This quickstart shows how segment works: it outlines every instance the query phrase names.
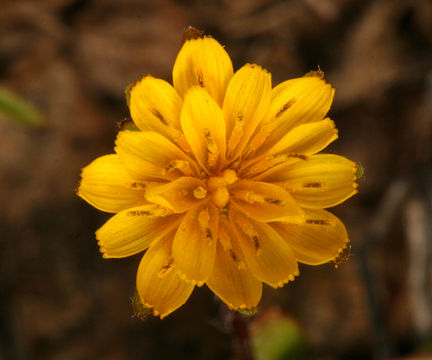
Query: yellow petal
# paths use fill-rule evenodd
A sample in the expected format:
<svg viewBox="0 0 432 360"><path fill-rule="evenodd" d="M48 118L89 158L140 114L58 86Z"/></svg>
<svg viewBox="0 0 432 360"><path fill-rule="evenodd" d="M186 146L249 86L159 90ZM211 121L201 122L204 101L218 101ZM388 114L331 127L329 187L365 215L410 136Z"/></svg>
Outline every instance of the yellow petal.
<svg viewBox="0 0 432 360"><path fill-rule="evenodd" d="M185 96L183 109L181 115L181 125L186 138L196 158L203 168L213 170L222 165L225 159L225 149L226 145L225 134L225 124L222 110L205 89L195 86L187 92Z"/></svg>
<svg viewBox="0 0 432 360"><path fill-rule="evenodd" d="M233 69L230 57L225 50L217 41L210 37L187 40L184 44L179 53L175 62L173 70L173 81L174 87L182 98L191 87L197 85L205 88L218 104L222 105L226 89L233 74Z"/></svg>
<svg viewBox="0 0 432 360"><path fill-rule="evenodd" d="M144 189L147 183L132 180L117 155L112 154L100 157L83 169L81 175L82 179L77 192L79 196L98 209L103 211L115 213L136 206L148 204L144 197Z"/></svg>
<svg viewBox="0 0 432 360"><path fill-rule="evenodd" d="M257 65L251 64L247 64L237 71L234 75L229 84L223 105L223 110L226 123L227 145L227 158L234 159L240 154L244 147L268 109L271 97L271 74Z"/></svg>
<svg viewBox="0 0 432 360"><path fill-rule="evenodd" d="M261 299L262 291L262 285L261 281L257 280L248 269L239 269L231 256L225 251L220 243L217 244L215 262L213 271L206 283L211 290L230 308L235 310L240 309L251 309L256 307Z"/></svg>
<svg viewBox="0 0 432 360"><path fill-rule="evenodd" d="M311 265L319 265L335 259L349 241L344 224L334 215L324 210L305 210L306 223L301 224L275 223L271 226L281 235L290 246L299 262Z"/></svg>
<svg viewBox="0 0 432 360"><path fill-rule="evenodd" d="M130 90L130 102L129 102L131 117L139 129L143 131L154 131L159 133L172 140L184 149L185 140L180 128L179 118L183 102L178 94L172 86L167 82L148 75L134 85Z"/></svg>
<svg viewBox="0 0 432 360"><path fill-rule="evenodd" d="M301 124L322 120L326 115L330 108L334 94L334 88L323 80L323 74L319 72L315 72L314 74L319 76L305 76L301 78L293 79L284 82L275 87L272 91L271 102L267 113L250 143L250 146L253 151L259 148L258 153L262 153L278 142L287 132Z"/></svg>
<svg viewBox="0 0 432 360"><path fill-rule="evenodd" d="M183 176L194 176L197 172L196 167L196 163L191 159L173 143L163 136L155 132L127 131L121 131L118 135L115 149L125 167L131 174L135 178L141 180L162 179L171 180Z"/></svg>
<svg viewBox="0 0 432 360"><path fill-rule="evenodd" d="M236 234L246 262L250 270L257 278L273 287L281 287L286 283L293 280L298 273L298 266L293 252L288 244L284 240L270 225L260 222L256 222L237 213L231 213L231 223Z"/></svg>
<svg viewBox="0 0 432 360"><path fill-rule="evenodd" d="M289 193L281 187L273 184L261 182L242 180L229 187L231 196L231 200L236 207L252 219L265 222L274 221L282 221L299 222L303 221L303 213L299 206L294 201Z"/></svg>
<svg viewBox="0 0 432 360"><path fill-rule="evenodd" d="M246 263L236 235L234 232L234 230L229 221L228 216L221 216L219 219L218 236L218 240L220 244L224 250L232 259L236 265L240 269L246 269Z"/></svg>
<svg viewBox="0 0 432 360"><path fill-rule="evenodd" d="M185 279L193 282L200 286L208 279L213 268L214 264L216 241L218 214L215 208L207 208L207 206L201 206L189 211L184 217L176 233L172 248L174 261L176 266Z"/></svg>
<svg viewBox="0 0 432 360"><path fill-rule="evenodd" d="M286 167L284 172L279 175L278 184L287 189L295 200L301 207L315 209L320 209L334 206L339 204L357 193L357 185L356 180L357 164L341 156L330 154L317 154L304 161L299 161L291 165Z"/></svg>
<svg viewBox="0 0 432 360"><path fill-rule="evenodd" d="M337 138L337 130L333 121L329 119L319 121L300 125L289 132L276 144L262 155L255 157L245 163L244 170L248 177L253 177L261 172L266 171L277 165L285 163L292 163L292 160L304 159L309 155L317 153L326 147ZM273 171L268 172L273 174Z"/></svg>
<svg viewBox="0 0 432 360"><path fill-rule="evenodd" d="M326 147L337 138L337 130L333 121L328 118L320 121L300 125L289 132L265 154L274 155L284 153L288 154L292 153L296 154L311 155L320 151Z"/></svg>
<svg viewBox="0 0 432 360"><path fill-rule="evenodd" d="M194 285L183 281L175 270L171 255L171 246L174 233L171 233L156 242L147 250L142 259L138 268L136 285L139 296L143 306L153 309L153 315L163 318L184 304L188 299L194 289Z"/></svg>
<svg viewBox="0 0 432 360"><path fill-rule="evenodd" d="M118 258L130 256L145 250L151 243L164 235L178 225L182 215L168 215L168 210L157 205L146 205L122 211L109 219L96 233L96 237L102 253L105 258Z"/></svg>
<svg viewBox="0 0 432 360"><path fill-rule="evenodd" d="M202 201L206 199L208 194L205 188L205 183L197 178L191 177L182 177L175 180L159 186L153 186L146 191L146 199L151 202L161 205L175 212L181 213L186 211L197 205Z"/></svg>

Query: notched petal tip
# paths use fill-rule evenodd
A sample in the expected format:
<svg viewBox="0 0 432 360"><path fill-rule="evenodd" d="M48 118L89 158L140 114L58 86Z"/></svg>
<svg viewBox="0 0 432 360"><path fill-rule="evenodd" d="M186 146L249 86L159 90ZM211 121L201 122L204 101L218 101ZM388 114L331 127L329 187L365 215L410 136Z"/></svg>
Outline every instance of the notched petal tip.
<svg viewBox="0 0 432 360"><path fill-rule="evenodd" d="M306 77L316 77L322 80L325 80L325 75L323 71L319 68L317 69L319 70L313 70L308 72L303 76Z"/></svg>
<svg viewBox="0 0 432 360"><path fill-rule="evenodd" d="M202 287L205 283L205 281L197 281L188 277L185 273L181 272L177 267L176 269L177 273L180 278L180 279L189 284L199 286L197 287Z"/></svg>
<svg viewBox="0 0 432 360"><path fill-rule="evenodd" d="M128 84L125 88L124 92L126 100L128 107L130 107L130 103L131 95L133 91L136 87L138 85L142 82L147 78L152 78L154 77L149 74L148 74L141 76L141 79L134 81Z"/></svg>
<svg viewBox="0 0 432 360"><path fill-rule="evenodd" d="M183 45L185 42L190 40L203 38L204 36L204 31L198 29L192 26L187 26L184 31L181 44Z"/></svg>
<svg viewBox="0 0 432 360"><path fill-rule="evenodd" d="M297 276L299 276L299 271L298 269L292 274L291 274L286 278L282 280L275 284L268 284L272 287L276 289L279 288L281 288L288 283L294 281Z"/></svg>
<svg viewBox="0 0 432 360"><path fill-rule="evenodd" d="M251 306L244 304L243 304L236 306L232 305L234 304L229 303L226 301L224 301L226 305L230 310L239 312L240 313L244 315L251 316L257 313L258 311L258 306Z"/></svg>
<svg viewBox="0 0 432 360"><path fill-rule="evenodd" d="M318 66L318 70L314 70L310 71L303 76L304 77L310 77L317 78L321 80L328 86L331 88L332 96L333 97L335 90L335 88L331 83L327 81L324 71L322 71Z"/></svg>
<svg viewBox="0 0 432 360"><path fill-rule="evenodd" d="M331 260L334 264L335 269L339 269L340 265L350 260L351 254L351 248L350 241L348 238L348 241L338 250L338 254Z"/></svg>
<svg viewBox="0 0 432 360"><path fill-rule="evenodd" d="M271 73L265 68L260 65L253 63L247 63L242 67L253 69L259 70L264 72L265 75L271 76Z"/></svg>
<svg viewBox="0 0 432 360"><path fill-rule="evenodd" d="M258 313L258 308L257 306L255 307L241 309L237 309L238 312L243 315L248 316L252 316Z"/></svg>

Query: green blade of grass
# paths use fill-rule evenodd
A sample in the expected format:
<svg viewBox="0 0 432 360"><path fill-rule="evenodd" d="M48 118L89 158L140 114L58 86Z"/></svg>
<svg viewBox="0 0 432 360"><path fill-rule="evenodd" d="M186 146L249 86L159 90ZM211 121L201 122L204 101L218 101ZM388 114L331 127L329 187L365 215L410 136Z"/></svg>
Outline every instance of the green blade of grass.
<svg viewBox="0 0 432 360"><path fill-rule="evenodd" d="M8 90L0 86L0 114L5 115L7 119L27 126L36 127L40 127L44 125L44 119L41 113L34 107L29 104L23 99Z"/></svg>

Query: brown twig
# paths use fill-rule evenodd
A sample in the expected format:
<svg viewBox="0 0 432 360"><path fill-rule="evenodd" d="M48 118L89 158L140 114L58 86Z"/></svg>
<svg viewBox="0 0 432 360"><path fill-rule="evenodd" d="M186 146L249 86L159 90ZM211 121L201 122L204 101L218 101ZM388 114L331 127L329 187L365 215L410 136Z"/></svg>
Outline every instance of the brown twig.
<svg viewBox="0 0 432 360"><path fill-rule="evenodd" d="M236 311L227 311L227 318L232 336L232 340L235 356L236 359L243 360L253 360L254 358L252 351L251 344L250 334L249 329L249 325L246 317L240 313Z"/></svg>
<svg viewBox="0 0 432 360"><path fill-rule="evenodd" d="M388 359L392 352L393 347L386 329L385 322L383 315L383 307L379 299L374 278L369 261L369 253L371 249L379 243L388 230L391 224L407 196L409 187L408 181L404 179L400 179L394 181L388 188L385 194L373 216L373 220L368 230L358 251L361 276L364 282L368 300L371 320L373 327L375 340L374 349L374 359Z"/></svg>

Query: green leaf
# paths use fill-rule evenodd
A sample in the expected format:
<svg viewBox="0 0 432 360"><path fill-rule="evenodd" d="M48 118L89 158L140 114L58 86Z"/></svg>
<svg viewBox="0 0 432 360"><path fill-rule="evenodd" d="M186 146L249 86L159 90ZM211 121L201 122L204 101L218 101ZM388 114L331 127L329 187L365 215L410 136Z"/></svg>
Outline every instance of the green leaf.
<svg viewBox="0 0 432 360"><path fill-rule="evenodd" d="M141 301L138 293L135 289L134 297L133 295L132 301L132 305L134 313L134 316L142 320L146 319L152 312L152 309L144 306Z"/></svg>
<svg viewBox="0 0 432 360"><path fill-rule="evenodd" d="M130 105L130 99L131 91L133 88L138 82L136 81L127 85L124 91L125 93L126 101L129 108Z"/></svg>
<svg viewBox="0 0 432 360"><path fill-rule="evenodd" d="M364 174L364 168L359 164L357 164L357 169L355 175L357 179L360 179Z"/></svg>
<svg viewBox="0 0 432 360"><path fill-rule="evenodd" d="M123 120L118 124L119 131L129 130L130 131L140 131L139 129L131 119L127 119L127 118Z"/></svg>
<svg viewBox="0 0 432 360"><path fill-rule="evenodd" d="M252 327L252 340L254 353L256 360L298 360L304 358L305 352L305 342L304 337L300 328L294 320L283 314L278 310L268 310L258 319L254 323Z"/></svg>
<svg viewBox="0 0 432 360"><path fill-rule="evenodd" d="M14 122L17 122L27 126L36 127L40 127L44 125L44 119L41 113L34 107L29 104L23 99L8 90L4 88L0 87L0 114L6 115L6 118Z"/></svg>

